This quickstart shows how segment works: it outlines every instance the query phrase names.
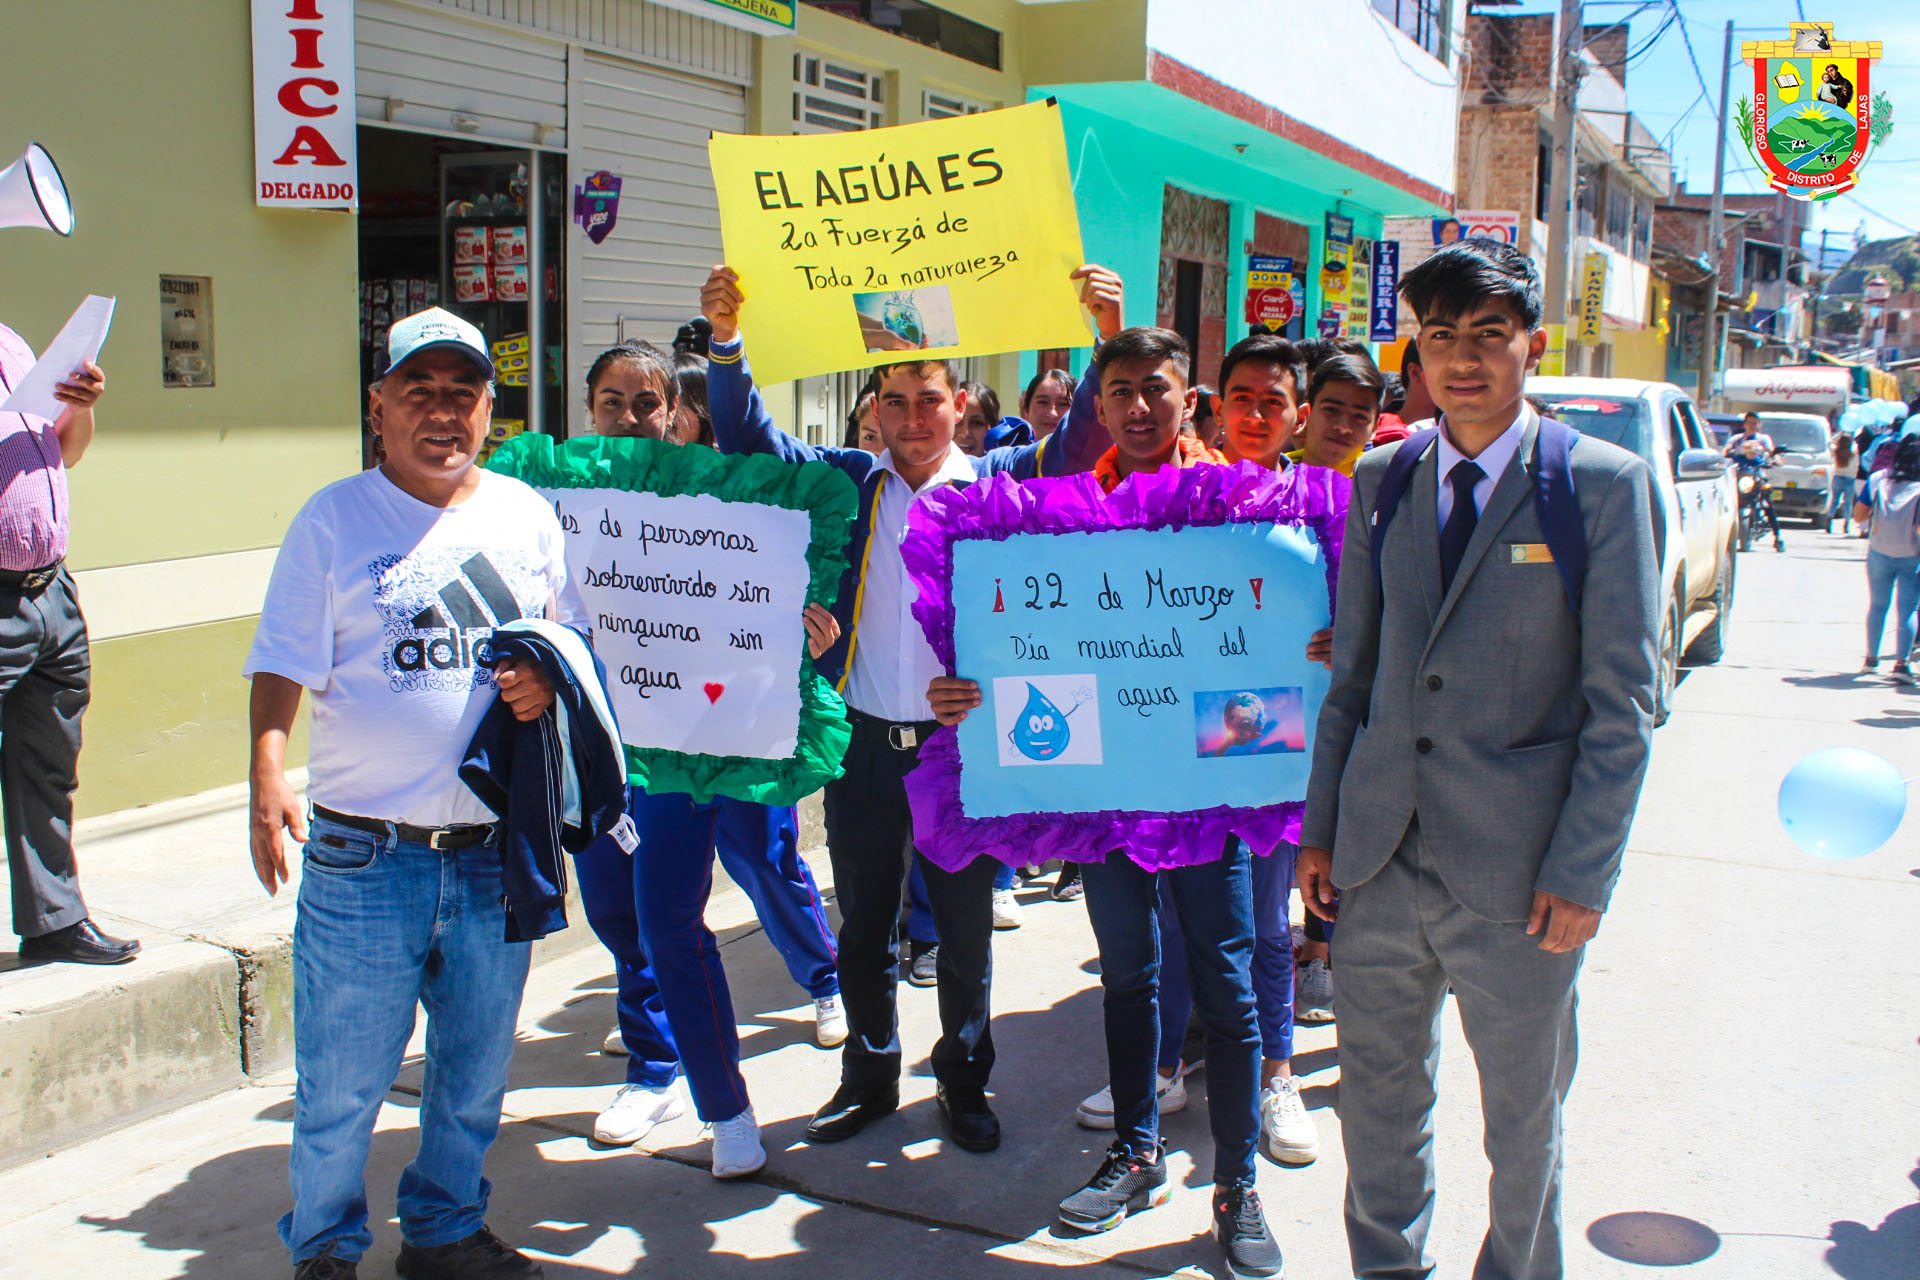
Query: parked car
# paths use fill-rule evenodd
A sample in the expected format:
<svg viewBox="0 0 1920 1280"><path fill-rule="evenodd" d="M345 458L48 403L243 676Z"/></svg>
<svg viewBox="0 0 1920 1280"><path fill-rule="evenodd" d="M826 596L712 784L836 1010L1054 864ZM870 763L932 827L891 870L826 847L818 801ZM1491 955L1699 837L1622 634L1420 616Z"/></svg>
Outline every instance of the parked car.
<svg viewBox="0 0 1920 1280"><path fill-rule="evenodd" d="M1773 440L1777 452L1768 477L1771 499L1778 517L1807 519L1813 527L1827 529L1831 490L1831 428L1823 415L1795 412L1762 412L1760 430Z"/></svg>
<svg viewBox="0 0 1920 1280"><path fill-rule="evenodd" d="M1665 523L1663 618L1655 723L1664 723L1670 713L1682 656L1699 663L1716 663L1724 653L1735 588L1738 502L1735 482L1689 395L1673 384L1620 379L1536 376L1528 380L1525 393L1554 417L1586 435L1616 444L1643 458L1653 470Z"/></svg>

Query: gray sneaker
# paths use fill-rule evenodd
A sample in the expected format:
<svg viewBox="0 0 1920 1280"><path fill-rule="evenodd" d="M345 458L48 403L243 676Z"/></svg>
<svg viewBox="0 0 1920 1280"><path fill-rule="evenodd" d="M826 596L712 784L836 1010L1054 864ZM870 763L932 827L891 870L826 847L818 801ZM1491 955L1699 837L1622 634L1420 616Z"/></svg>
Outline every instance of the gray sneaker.
<svg viewBox="0 0 1920 1280"><path fill-rule="evenodd" d="M1325 960L1315 959L1298 968L1296 987L1296 1021L1305 1024L1323 1024L1335 1021L1333 983L1330 966Z"/></svg>

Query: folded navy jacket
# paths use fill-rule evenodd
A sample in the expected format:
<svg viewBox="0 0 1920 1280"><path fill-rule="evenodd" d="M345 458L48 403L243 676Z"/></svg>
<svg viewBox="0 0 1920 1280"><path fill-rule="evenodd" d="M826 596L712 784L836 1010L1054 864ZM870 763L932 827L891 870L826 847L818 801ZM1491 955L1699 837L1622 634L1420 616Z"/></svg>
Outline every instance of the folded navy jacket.
<svg viewBox="0 0 1920 1280"><path fill-rule="evenodd" d="M492 631L490 663L512 658L539 664L556 693L554 708L532 721L519 721L503 699L496 700L479 724L458 770L462 780L499 820L507 941L531 941L566 927L567 854L582 851L594 840L610 832L630 854L638 844L628 812L624 751L604 686L604 669L580 634L556 622L521 618Z"/></svg>

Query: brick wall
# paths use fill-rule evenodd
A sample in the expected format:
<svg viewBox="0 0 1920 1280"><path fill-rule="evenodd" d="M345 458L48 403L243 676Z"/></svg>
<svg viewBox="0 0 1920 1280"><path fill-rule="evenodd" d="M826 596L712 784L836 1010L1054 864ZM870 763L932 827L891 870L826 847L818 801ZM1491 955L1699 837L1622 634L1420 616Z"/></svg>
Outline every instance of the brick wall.
<svg viewBox="0 0 1920 1280"><path fill-rule="evenodd" d="M1534 216L1540 133L1544 123L1543 115L1532 106L1470 106L1461 111L1456 189L1457 207L1467 209L1519 210L1527 220Z"/></svg>
<svg viewBox="0 0 1920 1280"><path fill-rule="evenodd" d="M1595 58L1624 88L1626 84L1626 60L1628 45L1628 26L1623 22L1616 25L1588 25L1583 28L1582 36L1585 47Z"/></svg>
<svg viewBox="0 0 1920 1280"><path fill-rule="evenodd" d="M1462 96L1463 104L1545 103L1553 96L1554 14L1499 16L1469 14L1466 30L1470 50L1469 72Z"/></svg>

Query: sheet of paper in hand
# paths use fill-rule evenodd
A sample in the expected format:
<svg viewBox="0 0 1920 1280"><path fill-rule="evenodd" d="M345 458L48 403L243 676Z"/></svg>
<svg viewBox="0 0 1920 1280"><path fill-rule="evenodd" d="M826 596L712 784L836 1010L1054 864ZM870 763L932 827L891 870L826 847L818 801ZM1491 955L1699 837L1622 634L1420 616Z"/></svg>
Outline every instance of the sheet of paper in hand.
<svg viewBox="0 0 1920 1280"><path fill-rule="evenodd" d="M1242 463L1131 476L1108 497L1090 474L1018 484L1006 476L933 495L916 506L902 552L920 594L915 610L936 653L952 672L979 682L983 703L957 728L932 735L907 783L918 849L951 870L984 853L1016 866L1060 858L1094 862L1119 849L1150 870L1212 860L1232 834L1263 851L1297 837L1317 715L1328 686L1328 671L1304 657L1310 635L1329 625L1349 481L1323 468L1294 468L1282 476Z"/></svg>
<svg viewBox="0 0 1920 1280"><path fill-rule="evenodd" d="M1045 100L1006 109L854 133L783 136L714 134L709 146L727 262L738 272L751 315L776 319L783 340L755 349L755 372L763 385L908 358L911 351L948 359L1010 351L1088 346L1092 331L1069 274L1084 262L1059 108Z"/></svg>
<svg viewBox="0 0 1920 1280"><path fill-rule="evenodd" d="M651 440L589 437L558 444L546 435L525 434L500 447L487 465L531 484L552 502L566 536L567 566L590 614L593 648L603 664L632 782L656 792L687 792L700 802L720 795L778 805L793 803L839 774L849 735L840 696L814 672L801 615L807 603L831 604L845 565L844 550L858 495L848 478L823 463L790 464L768 456L725 456L703 446L679 446Z"/></svg>

